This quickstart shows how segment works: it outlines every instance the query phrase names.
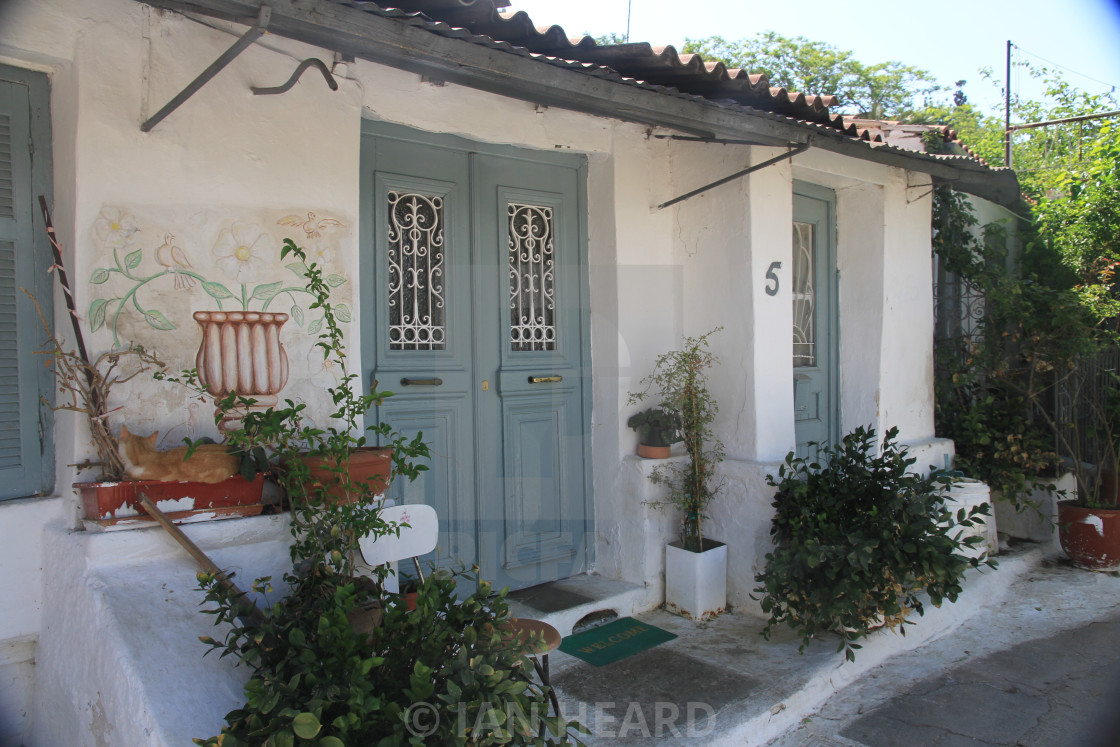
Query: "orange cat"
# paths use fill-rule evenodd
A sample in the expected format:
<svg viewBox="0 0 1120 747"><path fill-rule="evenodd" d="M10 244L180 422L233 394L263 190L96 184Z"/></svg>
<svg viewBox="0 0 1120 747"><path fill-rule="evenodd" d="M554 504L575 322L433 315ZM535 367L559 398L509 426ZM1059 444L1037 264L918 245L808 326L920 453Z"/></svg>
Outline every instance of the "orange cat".
<svg viewBox="0 0 1120 747"><path fill-rule="evenodd" d="M123 461L126 475L132 479L170 482L177 481L190 481L208 483L220 482L238 473L239 461L237 457L229 453L226 446L221 444L204 444L197 447L190 457L186 459L187 447L183 446L164 451L155 450L158 432L146 437L138 436L128 431L127 427L122 426L119 441L118 451Z"/></svg>

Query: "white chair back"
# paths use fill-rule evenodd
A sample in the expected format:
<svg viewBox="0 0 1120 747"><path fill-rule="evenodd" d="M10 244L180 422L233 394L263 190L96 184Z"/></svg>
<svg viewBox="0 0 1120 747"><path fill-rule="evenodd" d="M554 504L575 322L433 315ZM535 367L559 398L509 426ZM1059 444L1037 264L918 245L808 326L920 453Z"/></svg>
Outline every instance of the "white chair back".
<svg viewBox="0 0 1120 747"><path fill-rule="evenodd" d="M381 510L380 515L383 519L391 524L409 524L400 528L399 536L393 533L375 537L367 535L359 540L359 547L364 560L369 566L376 566L408 558L424 555L435 549L438 541L438 518L434 508L424 504L411 504L386 507Z"/></svg>

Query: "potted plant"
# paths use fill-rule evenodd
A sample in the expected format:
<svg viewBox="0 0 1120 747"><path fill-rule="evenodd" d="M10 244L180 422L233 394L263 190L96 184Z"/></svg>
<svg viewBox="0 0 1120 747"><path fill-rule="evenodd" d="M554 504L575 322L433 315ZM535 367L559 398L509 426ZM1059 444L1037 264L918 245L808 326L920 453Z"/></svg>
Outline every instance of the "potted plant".
<svg viewBox="0 0 1120 747"><path fill-rule="evenodd" d="M671 445L680 441L680 417L674 412L657 407L647 409L630 416L626 425L637 432L639 436L639 443L637 449L638 456L653 459L664 459L669 457Z"/></svg>
<svg viewBox="0 0 1120 747"><path fill-rule="evenodd" d="M335 408L326 427L316 427L304 414L304 405L290 402L280 410L248 411L241 430L229 435L245 452L267 447L281 466L279 476L291 502L292 568L284 577L289 594L262 610L258 622L243 614L243 598L210 574L199 574L217 624L226 624L224 641L207 638L203 642L234 656L253 671L245 689L246 705L230 713L220 736L195 740L198 744L292 744L301 739L321 745L440 742L451 738L460 713L471 718L472 737L494 734L493 743L538 744L535 715L545 716L545 726L559 738L546 743L567 743L568 722L546 716L547 690L531 681L532 664L520 650L503 645L498 631L508 614L503 592L493 596L485 582L471 595L461 596L450 573L431 573L418 591L419 602L410 614L403 605L375 606L388 571L385 566L359 572L358 538L395 531L382 519L378 501L338 501L331 490L365 494L380 487L364 483L347 469L355 451L370 446L371 436L391 447L391 480L416 478L430 453L420 434L410 440L383 422L363 430L362 419L388 392L359 393L352 373L329 391ZM302 250L287 241L282 256L292 255L303 264L314 307L323 309L324 323L317 345L339 370L347 371L343 334L330 303L330 286L315 264L307 264ZM410 719L413 704L431 708L433 727ZM369 607L380 619L375 625L356 625L355 611ZM319 460L334 479L312 479L309 456ZM483 717L496 707L508 721L491 723ZM253 590L264 593L271 580L258 578ZM373 584L355 580L368 574Z"/></svg>
<svg viewBox="0 0 1120 747"><path fill-rule="evenodd" d="M1082 359L1075 364L1061 382L1070 404L1070 420L1074 421L1078 412L1088 416L1089 426L1083 434L1078 431L1076 422L1056 421L1055 426L1062 449L1073 455L1072 470L1077 485L1076 498L1058 502L1058 536L1062 548L1074 566L1087 570L1106 572L1120 571L1120 506L1118 502L1116 476L1120 469L1120 378L1114 371L1104 370L1091 359ZM1120 346L1113 342L1102 346L1098 355L1110 350L1114 353Z"/></svg>
<svg viewBox="0 0 1120 747"><path fill-rule="evenodd" d="M834 446L823 446L819 457L812 461L790 455L767 483L777 488L771 532L775 546L766 556L766 569L756 577L763 611L770 615L762 634L768 638L775 627L786 623L802 637L801 651L814 638L826 633L837 633L847 660L854 660L855 641L883 624L893 627L906 623L912 612L924 614L923 592L936 607L946 600L954 602L962 589L960 581L966 569L996 563L967 550L984 541L980 535L965 536L990 511L987 503L953 513L945 506L945 489L952 479L940 473L927 477L909 471L916 460L895 444L898 428L888 430L877 455L875 430L859 427Z"/></svg>
<svg viewBox="0 0 1120 747"><path fill-rule="evenodd" d="M684 458L656 467L649 477L653 483L664 487L667 495L655 505L674 506L682 512L680 539L666 546L666 608L694 619L706 619L722 612L726 606L726 546L721 542L704 536L703 525L706 508L721 487L716 470L724 455L724 446L711 430L719 406L708 389L707 372L719 361L709 348L709 337L723 328L717 328L703 335L685 338L680 349L660 354L655 361L653 371L639 382L645 388L630 394L630 405L656 397L660 410L679 415L679 433L685 449Z"/></svg>

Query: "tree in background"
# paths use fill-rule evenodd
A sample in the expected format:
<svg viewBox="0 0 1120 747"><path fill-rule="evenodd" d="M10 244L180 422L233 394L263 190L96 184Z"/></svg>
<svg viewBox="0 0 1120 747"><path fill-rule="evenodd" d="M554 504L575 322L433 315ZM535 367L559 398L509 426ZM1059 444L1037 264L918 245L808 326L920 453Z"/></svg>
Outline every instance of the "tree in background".
<svg viewBox="0 0 1120 747"><path fill-rule="evenodd" d="M916 99L929 96L940 89L927 71L894 61L867 65L855 59L852 52L799 36L791 38L772 32L763 32L751 39L729 41L719 36L685 40L683 52L700 54L707 60L717 60L732 68L741 68L748 72L765 74L772 85L808 94L835 95L841 100L837 111L876 119L904 117L914 109Z"/></svg>
<svg viewBox="0 0 1120 747"><path fill-rule="evenodd" d="M1042 198L1068 183L1067 176L1085 169L1091 147L1110 120L1102 120L1068 123L1021 131L1014 135L1013 164L1025 193L1033 199ZM1095 114L1118 108L1113 93L1092 94L1079 89L1056 72L1045 67L1022 63L1022 71L1045 84L1042 100L1035 100L1012 94L1011 117L1013 123L1029 123ZM1002 110L987 114L969 103L963 92L964 81L958 81L954 102L929 105L911 115L909 120L918 123L945 124L956 130L960 139L978 155L996 167L1005 165L1004 116ZM979 71L983 80L1003 91L1003 82L996 80L990 68Z"/></svg>
<svg viewBox="0 0 1120 747"><path fill-rule="evenodd" d="M1084 149L1078 168L1066 168L1048 175L1049 189L1034 208L1038 232L1036 251L1043 249L1061 257L1063 264L1076 274L1078 294L1100 322L1114 329L1120 328L1120 290L1117 269L1120 265L1120 127L1106 120L1097 130L1096 138Z"/></svg>

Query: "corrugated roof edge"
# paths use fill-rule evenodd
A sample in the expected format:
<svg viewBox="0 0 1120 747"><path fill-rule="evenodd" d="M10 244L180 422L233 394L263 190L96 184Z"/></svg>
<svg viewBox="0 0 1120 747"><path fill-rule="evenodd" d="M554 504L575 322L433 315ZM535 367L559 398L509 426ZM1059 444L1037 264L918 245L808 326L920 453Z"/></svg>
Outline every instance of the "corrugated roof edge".
<svg viewBox="0 0 1120 747"><path fill-rule="evenodd" d="M537 26L525 11L499 12L491 0L481 0L469 6L449 5L438 0L403 0L392 5L366 0L327 0L399 20L407 18L435 33L482 44L495 44L506 52L521 48L554 63L580 63L579 71L590 74L609 71L628 81L662 92L669 89L717 102L728 101L832 127L850 136L873 141L874 135L861 133L847 122L844 115L828 110L839 102L835 96L808 94L772 86L765 75L727 67L720 61L705 61L701 55L688 53L682 55L671 45L653 47L648 41L602 46L587 34L572 40L559 25ZM714 95L707 95L696 88L714 89Z"/></svg>

